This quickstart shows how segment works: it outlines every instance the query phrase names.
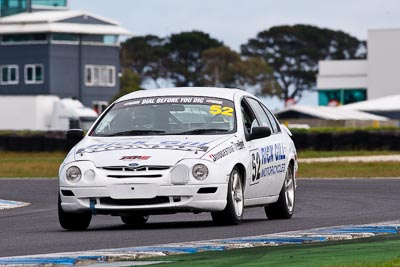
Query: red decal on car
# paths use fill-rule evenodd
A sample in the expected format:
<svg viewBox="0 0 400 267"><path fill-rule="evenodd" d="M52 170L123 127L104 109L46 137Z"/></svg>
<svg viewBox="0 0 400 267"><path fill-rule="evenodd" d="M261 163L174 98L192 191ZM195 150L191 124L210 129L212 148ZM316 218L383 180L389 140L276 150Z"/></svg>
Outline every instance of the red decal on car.
<svg viewBox="0 0 400 267"><path fill-rule="evenodd" d="M147 160L152 157L150 156L123 156L119 159L122 160Z"/></svg>

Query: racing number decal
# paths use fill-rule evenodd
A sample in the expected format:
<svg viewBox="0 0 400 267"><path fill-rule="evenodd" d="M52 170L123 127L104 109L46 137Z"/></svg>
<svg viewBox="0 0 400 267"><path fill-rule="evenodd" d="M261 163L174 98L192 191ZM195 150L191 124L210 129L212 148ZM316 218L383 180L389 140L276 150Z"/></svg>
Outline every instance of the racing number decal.
<svg viewBox="0 0 400 267"><path fill-rule="evenodd" d="M219 105L211 105L210 108L209 113L214 114L212 115L217 115L219 114L229 116L233 116L233 113L234 109L230 107L227 106L223 107Z"/></svg>
<svg viewBox="0 0 400 267"><path fill-rule="evenodd" d="M233 108L229 107L223 107L222 110L221 114L224 115L229 116L233 116Z"/></svg>
<svg viewBox="0 0 400 267"><path fill-rule="evenodd" d="M259 183L260 179L260 175L261 163L260 155L258 150L255 150L251 152L252 176L250 184L252 185L253 184Z"/></svg>

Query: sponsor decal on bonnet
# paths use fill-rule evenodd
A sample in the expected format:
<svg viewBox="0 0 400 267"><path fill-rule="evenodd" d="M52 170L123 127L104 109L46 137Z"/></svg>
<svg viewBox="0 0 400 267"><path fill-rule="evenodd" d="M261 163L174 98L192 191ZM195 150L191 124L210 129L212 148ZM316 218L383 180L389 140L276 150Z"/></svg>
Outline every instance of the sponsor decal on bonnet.
<svg viewBox="0 0 400 267"><path fill-rule="evenodd" d="M234 152L235 150L233 146L232 145L230 146L225 148L218 152L214 154L210 154L209 156L214 162Z"/></svg>
<svg viewBox="0 0 400 267"><path fill-rule="evenodd" d="M229 146L213 154L209 154L210 160L211 158L214 162L229 155L230 154L238 150L240 150L244 148L244 142L241 140L237 140L236 142L232 142L232 145Z"/></svg>
<svg viewBox="0 0 400 267"><path fill-rule="evenodd" d="M97 144L91 145L87 147L78 149L76 154L88 153L92 153L116 150L139 149L164 149L171 150L194 151L201 151L206 152L208 149L207 143L201 142L183 141L163 141L159 143L153 144L155 143L148 143L145 141L135 141L133 142L116 142L104 144Z"/></svg>
<svg viewBox="0 0 400 267"><path fill-rule="evenodd" d="M122 160L146 160L152 157L150 156L123 156L119 159Z"/></svg>

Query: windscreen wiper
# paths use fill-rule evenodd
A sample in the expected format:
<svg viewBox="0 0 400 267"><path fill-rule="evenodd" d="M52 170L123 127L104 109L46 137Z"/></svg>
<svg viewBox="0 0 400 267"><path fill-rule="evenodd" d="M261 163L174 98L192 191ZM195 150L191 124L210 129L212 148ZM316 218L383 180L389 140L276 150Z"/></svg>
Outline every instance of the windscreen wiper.
<svg viewBox="0 0 400 267"><path fill-rule="evenodd" d="M199 128L201 129L196 129L188 131L177 133L176 133L177 135L194 134L201 134L212 133L229 132L229 130L223 129L207 128L203 128L205 129Z"/></svg>
<svg viewBox="0 0 400 267"><path fill-rule="evenodd" d="M132 136L139 135L154 134L165 133L165 131L163 130L128 130L130 131L125 131L113 133L114 134L106 135L107 136Z"/></svg>

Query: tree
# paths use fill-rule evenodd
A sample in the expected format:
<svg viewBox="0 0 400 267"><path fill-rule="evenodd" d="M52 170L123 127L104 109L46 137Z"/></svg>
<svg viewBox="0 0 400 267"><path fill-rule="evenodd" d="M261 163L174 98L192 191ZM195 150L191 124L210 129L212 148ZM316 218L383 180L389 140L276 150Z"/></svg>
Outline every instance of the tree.
<svg viewBox="0 0 400 267"><path fill-rule="evenodd" d="M135 91L142 90L140 86L141 82L140 76L136 73L131 70L131 69L128 68L124 70L122 75L120 79L120 90L113 98L110 102L114 101L122 96Z"/></svg>
<svg viewBox="0 0 400 267"><path fill-rule="evenodd" d="M130 68L141 76L143 82L152 81L159 87L158 80L166 80L170 81L176 86L196 86L201 85L201 80L198 76L198 72L201 68L201 56L203 51L211 48L220 46L223 44L215 39L211 38L208 34L198 31L192 31L173 34L167 38L162 38L152 35L131 38L122 44L121 55L122 66L126 68Z"/></svg>
<svg viewBox="0 0 400 267"><path fill-rule="evenodd" d="M225 46L220 46L222 47L212 48L203 52L202 61L203 67L201 71L201 75L203 80L203 84L207 86L212 86L245 89L249 87L253 87L257 89L256 93L274 95L280 93L280 88L273 78L272 70L265 61L258 58L251 58L243 60L238 53L235 52Z"/></svg>
<svg viewBox="0 0 400 267"><path fill-rule="evenodd" d="M222 43L215 39L211 38L208 34L198 31L192 31L190 32L184 32L177 34L172 34L166 44L169 54L170 73L169 78L173 81L176 86L197 86L202 85L202 81L198 74L202 67L201 56L202 58L202 52L208 49L222 46Z"/></svg>
<svg viewBox="0 0 400 267"><path fill-rule="evenodd" d="M366 51L365 43L341 31L335 31L327 29L323 29L308 25L296 25L292 26L277 26L261 32L257 34L256 38L250 40L245 44L241 46L241 51L242 55L262 58L274 69L273 73L282 90L280 96L284 100L301 98L302 92L314 88L316 81L316 75L318 71L318 61L326 59L361 59L366 57L365 51Z"/></svg>
<svg viewBox="0 0 400 267"><path fill-rule="evenodd" d="M168 70L166 65L167 59L169 53L165 45L166 40L153 35L145 35L147 36L132 37L122 44L121 53L121 63L124 68L130 68L140 76L144 82L149 81L149 80L155 83L157 87L160 87L158 83L159 80L167 77Z"/></svg>

